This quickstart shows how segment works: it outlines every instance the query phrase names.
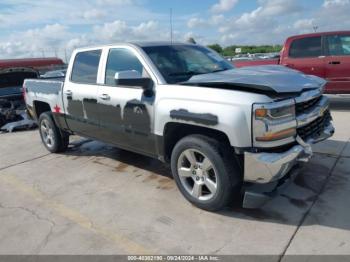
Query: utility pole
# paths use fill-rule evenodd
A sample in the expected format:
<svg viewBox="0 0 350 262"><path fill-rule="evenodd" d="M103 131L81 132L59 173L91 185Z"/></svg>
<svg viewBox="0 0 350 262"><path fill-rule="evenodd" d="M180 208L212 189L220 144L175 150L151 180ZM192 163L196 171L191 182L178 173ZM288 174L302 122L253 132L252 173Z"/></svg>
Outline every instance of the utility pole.
<svg viewBox="0 0 350 262"><path fill-rule="evenodd" d="M172 12L172 8L170 8L170 35L171 45L173 42L173 27L172 14L173 16Z"/></svg>
<svg viewBox="0 0 350 262"><path fill-rule="evenodd" d="M314 32L316 33L318 29L318 26L314 25L313 28Z"/></svg>
<svg viewBox="0 0 350 262"><path fill-rule="evenodd" d="M66 65L67 63L67 52L66 48L64 48L65 59Z"/></svg>

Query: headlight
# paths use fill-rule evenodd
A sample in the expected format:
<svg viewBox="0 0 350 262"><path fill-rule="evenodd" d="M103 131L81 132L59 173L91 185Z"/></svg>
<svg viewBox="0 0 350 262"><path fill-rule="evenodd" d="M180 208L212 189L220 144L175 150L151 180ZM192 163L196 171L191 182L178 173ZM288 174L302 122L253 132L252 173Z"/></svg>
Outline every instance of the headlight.
<svg viewBox="0 0 350 262"><path fill-rule="evenodd" d="M294 99L284 101L262 104L254 104L253 107L252 123L253 127L253 142L254 146L259 147L272 147L282 145L294 141L296 134L296 127L295 104Z"/></svg>

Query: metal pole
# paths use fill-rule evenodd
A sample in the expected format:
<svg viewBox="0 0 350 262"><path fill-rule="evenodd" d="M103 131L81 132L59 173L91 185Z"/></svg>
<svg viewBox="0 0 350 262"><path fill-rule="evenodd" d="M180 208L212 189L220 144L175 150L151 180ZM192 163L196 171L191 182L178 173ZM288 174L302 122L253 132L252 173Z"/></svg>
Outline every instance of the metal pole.
<svg viewBox="0 0 350 262"><path fill-rule="evenodd" d="M64 51L65 57L65 61L67 65L67 51L65 47Z"/></svg>
<svg viewBox="0 0 350 262"><path fill-rule="evenodd" d="M171 45L173 42L173 30L172 15L172 8L170 8L170 35Z"/></svg>

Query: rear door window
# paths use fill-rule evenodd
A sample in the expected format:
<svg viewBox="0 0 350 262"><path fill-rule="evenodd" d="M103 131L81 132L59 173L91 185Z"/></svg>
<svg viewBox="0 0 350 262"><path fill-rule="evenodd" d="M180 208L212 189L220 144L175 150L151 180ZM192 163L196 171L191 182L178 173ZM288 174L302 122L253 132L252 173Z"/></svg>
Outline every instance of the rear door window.
<svg viewBox="0 0 350 262"><path fill-rule="evenodd" d="M332 56L350 56L350 35L330 35L332 36L327 36L327 40L328 54Z"/></svg>
<svg viewBox="0 0 350 262"><path fill-rule="evenodd" d="M101 50L90 50L92 51L88 51L77 53L73 66L71 77L72 81L77 83L92 84L96 84L99 64L101 54Z"/></svg>
<svg viewBox="0 0 350 262"><path fill-rule="evenodd" d="M311 37L299 39L294 40L291 45L289 53L289 56L293 58L301 58L316 57L321 56L323 55L322 48L322 39L319 35L319 37Z"/></svg>

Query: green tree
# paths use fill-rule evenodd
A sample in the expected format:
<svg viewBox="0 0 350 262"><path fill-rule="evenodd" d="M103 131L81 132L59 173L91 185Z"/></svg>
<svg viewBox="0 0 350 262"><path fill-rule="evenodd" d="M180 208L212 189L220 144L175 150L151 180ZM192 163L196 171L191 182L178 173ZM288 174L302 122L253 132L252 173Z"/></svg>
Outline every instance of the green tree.
<svg viewBox="0 0 350 262"><path fill-rule="evenodd" d="M208 45L208 47L212 49L221 54L223 53L223 48L218 44L211 44L213 45Z"/></svg>

